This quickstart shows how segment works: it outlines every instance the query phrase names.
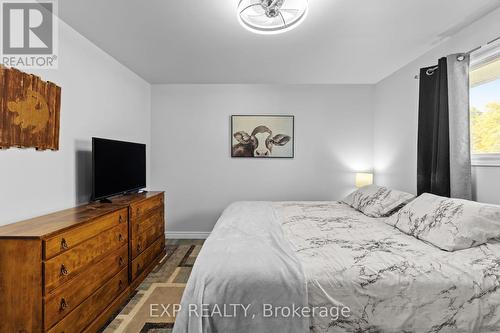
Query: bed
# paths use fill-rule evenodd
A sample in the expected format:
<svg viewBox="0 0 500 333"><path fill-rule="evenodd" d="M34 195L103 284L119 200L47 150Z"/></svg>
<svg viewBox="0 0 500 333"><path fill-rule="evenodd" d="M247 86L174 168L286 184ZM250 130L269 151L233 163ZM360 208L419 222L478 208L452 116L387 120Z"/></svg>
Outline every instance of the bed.
<svg viewBox="0 0 500 333"><path fill-rule="evenodd" d="M385 223L385 218L371 218L343 203L337 202L238 202L229 206L222 215L198 256L184 294L174 328L174 333L229 332L484 332L500 332L500 242L492 240L483 245L453 252L447 252L407 234ZM304 309L331 309L328 313L300 312Z"/></svg>

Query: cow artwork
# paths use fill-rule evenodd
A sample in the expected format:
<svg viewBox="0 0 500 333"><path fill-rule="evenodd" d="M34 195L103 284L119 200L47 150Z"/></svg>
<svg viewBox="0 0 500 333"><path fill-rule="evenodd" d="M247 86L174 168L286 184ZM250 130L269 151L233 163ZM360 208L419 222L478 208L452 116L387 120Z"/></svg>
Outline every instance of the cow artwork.
<svg viewBox="0 0 500 333"><path fill-rule="evenodd" d="M289 158L293 158L293 116L232 116L232 138L231 157L270 158L274 157Z"/></svg>

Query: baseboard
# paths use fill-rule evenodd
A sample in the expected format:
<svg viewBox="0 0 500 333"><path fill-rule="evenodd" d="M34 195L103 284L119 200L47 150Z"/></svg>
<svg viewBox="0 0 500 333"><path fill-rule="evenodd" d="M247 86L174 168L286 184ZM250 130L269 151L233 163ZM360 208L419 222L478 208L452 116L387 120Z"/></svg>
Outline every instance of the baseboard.
<svg viewBox="0 0 500 333"><path fill-rule="evenodd" d="M207 239L210 234L210 232L182 232L172 231L170 233L169 231L165 232L166 239Z"/></svg>

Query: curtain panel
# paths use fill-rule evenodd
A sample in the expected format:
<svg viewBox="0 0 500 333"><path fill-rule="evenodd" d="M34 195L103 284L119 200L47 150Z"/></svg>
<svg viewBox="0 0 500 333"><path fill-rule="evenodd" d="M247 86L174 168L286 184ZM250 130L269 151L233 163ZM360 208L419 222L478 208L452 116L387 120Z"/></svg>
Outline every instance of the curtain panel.
<svg viewBox="0 0 500 333"><path fill-rule="evenodd" d="M466 199L471 200L472 194L470 144L469 97L469 55L461 54L455 54L439 59L438 65L420 69L420 80L418 126L417 190L419 195L423 193L430 193L442 196Z"/></svg>

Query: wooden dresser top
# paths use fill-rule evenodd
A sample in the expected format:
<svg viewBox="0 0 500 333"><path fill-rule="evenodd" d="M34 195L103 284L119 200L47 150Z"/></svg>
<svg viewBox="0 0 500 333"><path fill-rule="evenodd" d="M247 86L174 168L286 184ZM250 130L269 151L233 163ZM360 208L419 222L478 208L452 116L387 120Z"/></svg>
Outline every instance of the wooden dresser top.
<svg viewBox="0 0 500 333"><path fill-rule="evenodd" d="M148 191L147 193L124 195L118 196L111 198L112 203L101 203L95 202L56 212L42 216L3 226L0 227L0 238L46 238L70 228L89 221L93 220L102 216L127 207L132 203L137 202L163 194L165 192Z"/></svg>

